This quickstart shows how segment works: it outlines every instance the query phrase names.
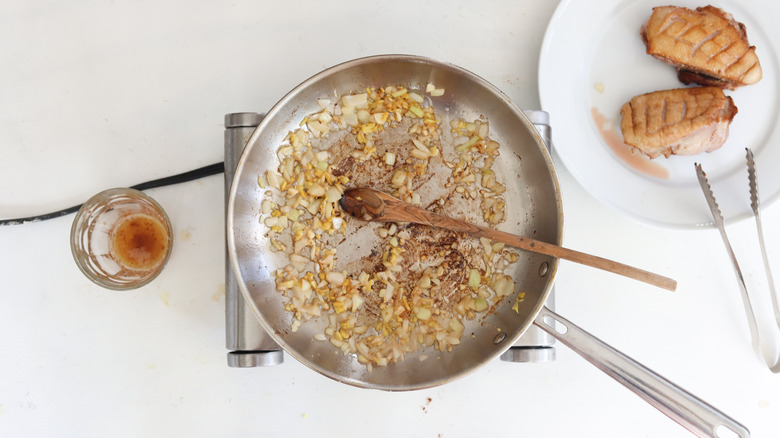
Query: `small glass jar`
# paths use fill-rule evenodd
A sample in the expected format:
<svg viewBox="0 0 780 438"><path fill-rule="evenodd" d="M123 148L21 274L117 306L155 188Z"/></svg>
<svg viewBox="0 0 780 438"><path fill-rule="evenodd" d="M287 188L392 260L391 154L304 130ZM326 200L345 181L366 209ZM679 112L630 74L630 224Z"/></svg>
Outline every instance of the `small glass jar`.
<svg viewBox="0 0 780 438"><path fill-rule="evenodd" d="M73 257L80 270L93 282L105 288L116 290L126 290L140 287L150 282L160 274L169 259L173 243L173 231L169 218L161 206L152 198L140 191L127 188L115 188L98 193L86 202L77 213L72 226L70 240Z"/></svg>

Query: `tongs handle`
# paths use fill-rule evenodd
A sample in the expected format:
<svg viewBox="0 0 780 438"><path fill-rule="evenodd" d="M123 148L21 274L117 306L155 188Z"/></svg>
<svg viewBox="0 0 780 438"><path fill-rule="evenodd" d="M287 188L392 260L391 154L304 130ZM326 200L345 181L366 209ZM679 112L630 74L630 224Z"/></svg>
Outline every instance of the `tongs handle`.
<svg viewBox="0 0 780 438"><path fill-rule="evenodd" d="M762 350L759 329L755 314L751 304L745 281L737 260L728 238L725 227L725 223L705 173L700 164L695 164L699 182L713 216L714 222L719 231L736 274L747 318L753 348L759 357L761 357L769 369L774 373L780 373L780 357L774 358L770 357L770 352ZM757 226L760 246L763 258L765 271L768 280L776 325L780 330L780 309L775 291L764 242L759 210L759 204L754 157L750 149L746 147L749 186L751 202L751 207L753 211Z"/></svg>

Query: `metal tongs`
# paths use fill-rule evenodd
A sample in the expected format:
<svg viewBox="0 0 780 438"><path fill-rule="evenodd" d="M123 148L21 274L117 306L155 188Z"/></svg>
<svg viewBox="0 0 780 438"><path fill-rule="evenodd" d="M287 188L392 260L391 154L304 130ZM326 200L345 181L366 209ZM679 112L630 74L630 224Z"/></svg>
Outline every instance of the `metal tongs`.
<svg viewBox="0 0 780 438"><path fill-rule="evenodd" d="M714 222L718 228L735 271L740 288L751 335L753 348L773 373L780 373L780 357L771 358L772 352L761 348L761 340L758 326L753 308L751 304L744 278L726 234L725 223L705 173L698 162L695 166L699 182L713 216ZM776 325L780 330L780 308L774 286L764 241L760 215L754 156L750 149L746 147L746 154L751 205L756 222L759 242L769 287Z"/></svg>

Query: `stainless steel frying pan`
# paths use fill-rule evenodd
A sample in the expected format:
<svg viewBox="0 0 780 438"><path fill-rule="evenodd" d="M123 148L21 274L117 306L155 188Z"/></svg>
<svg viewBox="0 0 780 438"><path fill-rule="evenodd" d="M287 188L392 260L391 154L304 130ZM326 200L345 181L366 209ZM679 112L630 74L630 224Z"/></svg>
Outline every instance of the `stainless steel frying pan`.
<svg viewBox="0 0 780 438"><path fill-rule="evenodd" d="M552 161L533 125L514 103L493 86L476 75L455 66L420 57L392 55L358 59L332 67L308 79L280 100L268 113L250 138L238 164L229 199L227 222L228 253L241 290L261 324L290 355L321 374L350 385L387 390L412 390L439 385L463 376L496 358L516 341L531 324L538 325L689 430L701 436L716 436L718 428L725 428L742 437L749 436L747 429L710 406L595 338L544 306L557 269L557 259L525 252L510 273L525 296L516 313L508 299L485 319L467 324L461 344L448 353L435 353L424 362L409 354L404 361L368 371L355 357L343 354L329 343L315 340L313 336L328 324L324 319L308 321L295 332L291 331L292 315L284 310L284 299L274 286L274 271L286 264L286 257L271 250L259 212L264 190L257 185L258 176L279 165L275 154L287 133L296 129L303 116L319 111L317 100L375 87L402 85L423 91L429 82L446 90L444 95L431 101L445 128L453 117L472 120L482 117L489 119L491 136L502 145L501 158L493 167L506 183L507 219L501 229L556 244L561 244L563 221L560 192ZM350 245L350 230L344 244Z"/></svg>

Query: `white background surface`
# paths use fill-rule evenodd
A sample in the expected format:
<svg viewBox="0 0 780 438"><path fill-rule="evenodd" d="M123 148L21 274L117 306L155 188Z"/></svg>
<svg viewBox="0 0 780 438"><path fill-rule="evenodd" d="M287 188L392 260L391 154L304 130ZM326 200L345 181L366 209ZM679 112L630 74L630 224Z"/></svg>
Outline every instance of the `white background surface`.
<svg viewBox="0 0 780 438"><path fill-rule="evenodd" d="M95 286L80 274L69 253L68 238L72 216L36 224L0 228L0 437L273 436L383 436L686 437L690 434L560 344L556 362L543 364L491 363L467 378L433 389L402 394L357 389L325 379L289 358L282 366L262 369L229 369L225 361L223 198L222 175L148 192L165 207L176 229L174 252L166 269L155 282L134 292L114 293ZM299 82L333 64L360 56L387 53L410 53L455 63L491 81L524 108L538 109L537 72L540 43L557 2L545 0L474 2L457 1L333 2L86 1L71 3L38 0L3 2L0 31L0 217L26 216L78 204L104 188L133 184L222 161L224 113L266 110ZM679 281L678 292L672 293L563 261L556 282L558 312L743 423L757 437L775 437L780 429L780 376L771 375L752 352L736 281L716 230L670 231L632 222L601 206L558 165L566 219L564 244L670 276ZM766 296L766 288L752 221L729 225L729 232L753 294ZM763 211L770 259L780 273L780 210L774 205ZM566 129L566 122L552 114L554 129ZM758 163L759 172L770 172L775 163Z"/></svg>

